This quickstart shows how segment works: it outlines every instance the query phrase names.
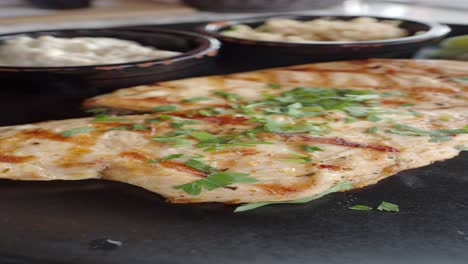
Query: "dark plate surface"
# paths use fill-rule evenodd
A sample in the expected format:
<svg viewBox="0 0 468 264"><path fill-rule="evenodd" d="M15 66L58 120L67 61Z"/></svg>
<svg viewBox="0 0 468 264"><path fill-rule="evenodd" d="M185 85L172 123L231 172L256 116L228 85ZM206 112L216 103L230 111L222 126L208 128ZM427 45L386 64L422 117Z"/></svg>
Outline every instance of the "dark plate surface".
<svg viewBox="0 0 468 264"><path fill-rule="evenodd" d="M334 194L308 204L267 207L244 213L233 213L233 206L218 204L198 204L178 205L168 204L158 195L125 184L102 181L52 182L27 182L0 180L0 264L110 264L197 263L204 264L219 263L298 264L306 263L335 264L416 263L433 264L466 264L468 259L468 179L467 172L468 152L457 158L415 170L407 171L367 188L346 193ZM86 95L56 93L44 94L1 88L0 93L0 125L5 125L82 116L78 105ZM401 213L353 211L346 207L356 204L378 205L383 199L400 205ZM258 65L245 65L240 59L236 65L220 61L211 74L258 68ZM102 238L122 242L121 246L104 244ZM181 29L194 25L178 25Z"/></svg>

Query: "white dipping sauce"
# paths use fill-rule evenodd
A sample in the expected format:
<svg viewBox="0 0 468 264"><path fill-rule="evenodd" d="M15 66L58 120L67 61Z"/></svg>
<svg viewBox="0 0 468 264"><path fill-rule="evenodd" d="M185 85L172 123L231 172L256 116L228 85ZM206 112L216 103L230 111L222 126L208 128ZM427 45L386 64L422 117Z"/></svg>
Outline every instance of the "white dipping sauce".
<svg viewBox="0 0 468 264"><path fill-rule="evenodd" d="M26 36L22 36L5 41L0 47L0 66L46 67L49 66L75 66L123 63L163 58L179 55L182 53L170 51L161 50L151 47L145 47L134 41L110 38L92 37L58 38L51 36L41 36L37 38L33 38Z"/></svg>

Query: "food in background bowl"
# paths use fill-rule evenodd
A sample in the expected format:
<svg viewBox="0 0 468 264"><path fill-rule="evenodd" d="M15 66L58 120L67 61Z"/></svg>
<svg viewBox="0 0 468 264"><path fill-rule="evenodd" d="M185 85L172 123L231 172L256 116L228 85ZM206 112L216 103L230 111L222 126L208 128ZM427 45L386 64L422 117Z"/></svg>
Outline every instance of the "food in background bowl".
<svg viewBox="0 0 468 264"><path fill-rule="evenodd" d="M0 79L3 85L3 89L25 90L33 92L57 94L58 93L80 95L89 95L118 88L142 84L153 83L159 81L187 77L204 73L212 66L220 44L216 39L196 33L145 27L124 27L120 28L82 29L51 30L15 33L0 35L0 44L22 36L28 36L32 38L38 38L42 36L53 36L57 38L113 38L135 42L145 47L180 52L180 55L162 58L152 59L146 58L145 60L113 64L100 64L76 66L33 67L23 66L8 66L0 65Z"/></svg>
<svg viewBox="0 0 468 264"><path fill-rule="evenodd" d="M153 47L143 46L134 41L113 38L101 37L88 37L58 38L53 36L45 35L36 38L25 36L20 36L12 39L6 40L4 44L0 46L0 65L5 66L41 67L74 66L109 64L114 64L148 60L170 57L182 54L178 52L157 49Z"/></svg>
<svg viewBox="0 0 468 264"><path fill-rule="evenodd" d="M321 41L362 41L388 39L404 37L410 35L407 30L398 26L402 21L394 20L379 20L375 18L365 17L359 17L349 20L343 20L324 18L320 18L312 20L302 21L286 18L271 18L265 21L265 23L257 27L252 27L248 25L242 24L235 25L228 29L221 32L224 36L247 39L267 41L296 42Z"/></svg>
<svg viewBox="0 0 468 264"><path fill-rule="evenodd" d="M406 36L383 39L359 41L355 40L349 41L289 41L257 40L227 36L223 32L239 25L247 25L252 28L256 28L264 24L268 19L286 19L300 21L324 20L333 21L349 21L361 18L361 16L343 15L323 15L277 14L273 16L228 20L211 22L199 27L201 31L222 41L223 45L221 52L226 61L230 60L233 64L239 61L239 54L242 54L243 62L261 67L301 64L312 62L350 59L379 58L401 58L410 57L423 46L433 43L450 32L450 27L432 22L419 21L407 19L376 16L368 16L380 22L389 20L401 23L390 27L405 31ZM323 31L331 35L331 29ZM378 30L388 34L384 30Z"/></svg>
<svg viewBox="0 0 468 264"><path fill-rule="evenodd" d="M461 36L452 37L446 39L440 43L440 48L435 50L430 56L431 58L459 60L468 61L468 35L463 35Z"/></svg>

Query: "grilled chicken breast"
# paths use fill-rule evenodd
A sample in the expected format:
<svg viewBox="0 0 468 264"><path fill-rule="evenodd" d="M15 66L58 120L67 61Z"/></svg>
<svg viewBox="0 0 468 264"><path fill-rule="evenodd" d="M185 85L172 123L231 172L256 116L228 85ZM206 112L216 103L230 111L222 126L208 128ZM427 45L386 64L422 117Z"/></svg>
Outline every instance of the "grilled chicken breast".
<svg viewBox="0 0 468 264"><path fill-rule="evenodd" d="M424 166L436 161L454 157L468 145L468 107L466 97L468 64L439 61L370 60L349 62L323 63L223 76L194 78L126 89L91 99L86 102L86 107L97 106L128 111L156 112L142 115L113 116L100 114L93 118L74 119L0 128L0 178L23 180L74 180L95 178L119 181L139 186L160 194L175 203L207 202L244 203L295 200L314 196L347 182L357 189L404 170Z"/></svg>
<svg viewBox="0 0 468 264"><path fill-rule="evenodd" d="M409 104L416 104L416 109L431 109L460 106L466 106L468 98L468 81L457 81L457 77L464 77L468 75L468 64L464 62L433 60L406 60L384 59L371 59L366 60L331 62L294 66L219 76L201 77L156 83L152 85L142 85L91 98L84 102L84 108L107 107L123 113L142 112L153 112L153 108L158 105L169 104L177 105L179 110L196 109L203 107L229 107L230 102L226 97L218 96L212 96L217 92L226 92L238 94L243 100L250 101L262 99L264 94L276 95L297 87L311 87L359 89L373 90L382 92L389 91L400 91L405 92L406 96L388 96L381 101L382 107L391 108ZM204 97L210 99L190 101L186 99ZM281 89L274 89L276 85L281 85Z"/></svg>

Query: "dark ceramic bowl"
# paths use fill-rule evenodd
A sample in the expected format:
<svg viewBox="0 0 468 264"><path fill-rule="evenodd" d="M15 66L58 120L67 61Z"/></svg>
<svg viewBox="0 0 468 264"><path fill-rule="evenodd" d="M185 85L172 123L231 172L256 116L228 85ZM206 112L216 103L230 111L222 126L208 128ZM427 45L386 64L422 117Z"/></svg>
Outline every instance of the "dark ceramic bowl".
<svg viewBox="0 0 468 264"><path fill-rule="evenodd" d="M241 0L243 1L235 0L219 0L215 1L211 0L183 0L183 2L198 9L203 10L221 12L279 12L301 10L309 10L329 7L340 4L345 0Z"/></svg>
<svg viewBox="0 0 468 264"><path fill-rule="evenodd" d="M42 92L58 92L70 94L84 94L88 95L113 89L151 83L164 80L186 77L204 73L212 64L219 48L221 44L216 39L198 34L162 29L145 30L128 27L126 28L57 30L29 32L0 35L0 42L9 39L22 35L34 37L48 35L65 38L70 37L109 37L135 41L145 46L151 46L161 49L183 52L181 55L166 58L117 64L64 67L20 67L0 66L0 78L4 86L16 89L27 89Z"/></svg>
<svg viewBox="0 0 468 264"><path fill-rule="evenodd" d="M400 38L369 41L311 41L303 43L296 43L252 40L229 37L221 35L220 32L238 24L246 24L255 27L260 25L267 19L273 17L289 18L299 20L311 20L319 18L328 18L344 20L349 20L360 16L326 15L276 15L274 16L260 17L247 19L212 22L204 25L199 29L204 33L217 38L222 41L223 45L221 52L222 57L228 60L240 60L238 59L250 60L267 65L274 64L278 66L312 62L327 61L347 59L359 59L376 57L383 58L404 58L409 57L424 46L436 41L446 35L450 32L450 28L444 25L429 22L373 16L366 16L384 20L397 20L401 21L400 27L406 29L410 34L409 36ZM421 34L415 33L425 31Z"/></svg>
<svg viewBox="0 0 468 264"><path fill-rule="evenodd" d="M89 7L91 4L91 0L28 0L28 2L40 8L53 9L67 9L84 8Z"/></svg>

